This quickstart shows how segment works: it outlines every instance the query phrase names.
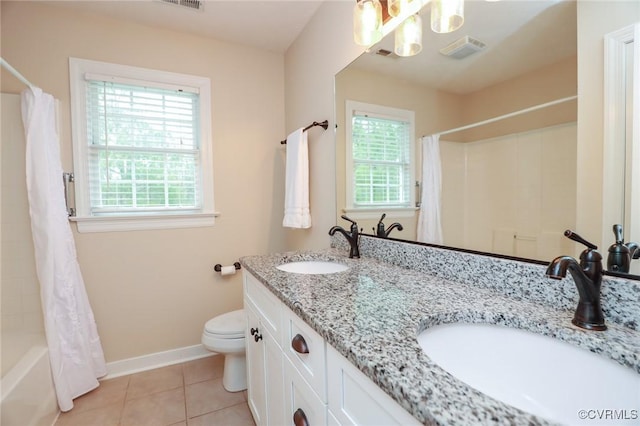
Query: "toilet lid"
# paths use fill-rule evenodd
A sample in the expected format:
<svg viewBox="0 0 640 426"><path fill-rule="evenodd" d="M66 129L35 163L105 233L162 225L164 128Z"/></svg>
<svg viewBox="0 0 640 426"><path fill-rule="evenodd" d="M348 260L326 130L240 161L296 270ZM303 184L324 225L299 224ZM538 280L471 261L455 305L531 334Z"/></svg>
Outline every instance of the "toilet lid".
<svg viewBox="0 0 640 426"><path fill-rule="evenodd" d="M210 334L221 335L230 338L235 338L244 337L244 335L246 324L245 313L243 309L241 309L220 315L206 322L205 327L205 331Z"/></svg>

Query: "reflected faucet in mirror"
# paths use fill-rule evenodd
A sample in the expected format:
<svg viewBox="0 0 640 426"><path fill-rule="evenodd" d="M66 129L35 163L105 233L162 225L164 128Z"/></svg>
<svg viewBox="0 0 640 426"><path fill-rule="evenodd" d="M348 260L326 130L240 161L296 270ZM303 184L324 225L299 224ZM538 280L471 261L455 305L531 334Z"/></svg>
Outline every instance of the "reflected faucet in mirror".
<svg viewBox="0 0 640 426"><path fill-rule="evenodd" d="M616 224L612 226L616 242L610 246L608 251L607 268L608 271L613 272L628 273L630 269L631 260L638 259L640 258L640 245L634 242L624 243L622 224Z"/></svg>
<svg viewBox="0 0 640 426"><path fill-rule="evenodd" d="M383 213L377 225L377 229L373 229L377 237L388 238L390 233L397 228L398 231L402 231L403 227L400 223L396 222L391 224L386 230L383 221L386 216L386 213Z"/></svg>
<svg viewBox="0 0 640 426"><path fill-rule="evenodd" d="M602 258L595 245L585 240L577 234L570 230L565 230L564 235L574 241L584 244L587 248L580 254L580 263L570 256L559 256L551 261L546 271L548 277L559 280L565 277L568 269L573 278L579 294L579 302L572 320L573 324L583 329L601 331L606 329L600 301L600 290L603 273Z"/></svg>
<svg viewBox="0 0 640 426"><path fill-rule="evenodd" d="M350 249L349 258L360 258L359 247L359 232L357 223L349 218L345 215L342 215L341 218L350 222L351 223L350 232L339 226L333 226L329 231L329 235L332 236L337 232L342 233L350 244Z"/></svg>

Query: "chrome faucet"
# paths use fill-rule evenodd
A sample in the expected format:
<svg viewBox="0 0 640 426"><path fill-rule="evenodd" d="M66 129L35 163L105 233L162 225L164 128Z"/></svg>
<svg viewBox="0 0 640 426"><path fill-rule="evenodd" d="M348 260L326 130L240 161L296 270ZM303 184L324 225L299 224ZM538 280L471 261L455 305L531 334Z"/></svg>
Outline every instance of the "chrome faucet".
<svg viewBox="0 0 640 426"><path fill-rule="evenodd" d="M570 230L565 230L564 235L574 241L584 244L587 248L580 254L580 263L570 256L560 256L552 260L545 273L548 277L559 280L565 277L567 270L571 273L579 294L579 302L572 320L573 324L584 329L601 331L607 328L605 324L600 302L600 290L603 273L602 257L595 246Z"/></svg>
<svg viewBox="0 0 640 426"><path fill-rule="evenodd" d="M392 230L398 228L398 231L402 231L403 227L400 223L396 222L392 224L385 230L385 226L383 222L383 221L386 216L386 214L382 214L382 215L377 225L376 235L379 237L384 238L388 238L388 237Z"/></svg>
<svg viewBox="0 0 640 426"><path fill-rule="evenodd" d="M329 231L329 235L333 236L335 232L339 232L343 234L346 238L350 245L350 249L349 258L360 258L359 247L359 234L358 227L357 223L349 218L345 215L342 215L341 218L350 222L351 222L350 232L348 232L343 228L339 226L333 226Z"/></svg>

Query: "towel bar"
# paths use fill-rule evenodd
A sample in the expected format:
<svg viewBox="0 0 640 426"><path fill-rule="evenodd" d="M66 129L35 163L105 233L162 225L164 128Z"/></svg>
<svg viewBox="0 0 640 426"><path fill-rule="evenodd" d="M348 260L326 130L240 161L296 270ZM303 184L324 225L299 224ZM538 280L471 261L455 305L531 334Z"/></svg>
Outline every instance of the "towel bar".
<svg viewBox="0 0 640 426"><path fill-rule="evenodd" d="M314 122L303 129L303 131L306 131L311 128L317 126L321 126L325 131L328 127L328 120L324 120L323 122L318 122L314 121ZM287 143L286 139L279 142L282 144L286 144Z"/></svg>

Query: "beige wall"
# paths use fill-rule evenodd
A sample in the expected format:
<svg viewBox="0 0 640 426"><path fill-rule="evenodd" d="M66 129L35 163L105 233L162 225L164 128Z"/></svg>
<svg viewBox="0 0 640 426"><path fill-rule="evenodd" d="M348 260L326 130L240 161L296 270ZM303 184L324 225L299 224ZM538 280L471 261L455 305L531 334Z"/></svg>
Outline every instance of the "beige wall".
<svg viewBox="0 0 640 426"><path fill-rule="evenodd" d="M459 95L409 83L405 80L348 67L336 76L336 121L339 129L345 129L345 100L352 100L411 110L416 113L416 150L418 160L421 154L418 140L420 136L483 120L562 98L575 95L577 78L576 58L572 57L473 93ZM471 130L444 136L441 140L451 142L465 142L476 141L553 126L559 123L576 122L576 101L571 102ZM457 210L455 201L462 192L448 193L444 191L443 198L445 245L491 251L491 234L479 246L478 239L468 245L463 241L463 210ZM338 221L346 202L345 173L345 132L338 129L336 133L337 213ZM399 222L404 226L403 232L394 231L394 237L412 240L416 239L417 217L397 217L390 213L384 223ZM452 184L457 177L447 169L459 170L460 161L465 164L464 160L449 158L442 166L448 183ZM378 219L359 219L359 223L366 233L371 233ZM447 154L460 151L447 145ZM570 163L566 170L576 171ZM420 181L420 170L416 177ZM419 159L416 166L420 169Z"/></svg>
<svg viewBox="0 0 640 426"><path fill-rule="evenodd" d="M630 1L579 1L577 5L578 29L578 92L580 99L578 110L578 138L579 142L577 155L579 166L577 172L577 222L576 227L578 233L604 250L613 242L611 223L603 223L603 184L603 158L604 118L605 112L603 108L604 96L604 35L611 32L640 21L640 2Z"/></svg>
<svg viewBox="0 0 640 426"><path fill-rule="evenodd" d="M291 249L315 249L329 246L328 229L336 224L335 135L334 92L334 76L362 52L363 48L353 43L352 28L353 1L348 0L324 2L302 33L288 50L285 56L286 127L288 132L315 121L329 120L329 129L323 132L319 127L309 131L310 197L312 228L305 230L286 230L287 247Z"/></svg>
<svg viewBox="0 0 640 426"><path fill-rule="evenodd" d="M548 65L521 75L509 80L466 95L463 104L463 124L473 123L560 99L577 95L577 58L574 56L553 64ZM458 141L466 142L556 125L562 123L576 121L576 101L569 101L558 105L461 132L448 136Z"/></svg>
<svg viewBox="0 0 640 426"><path fill-rule="evenodd" d="M282 216L284 176L279 142L284 136L284 56L215 40L88 15L36 2L10 2L2 1L1 55L31 81L60 100L62 160L66 169L71 169L71 158L68 60L69 56L210 77L212 85L212 118L215 206L221 213L214 227L171 230L75 234L79 260L98 325L107 360L112 361L197 344L205 321L218 314L242 307L241 275L223 278L212 270L215 263L230 264L242 256L283 250ZM2 91L17 93L25 87L3 71Z"/></svg>
<svg viewBox="0 0 640 426"><path fill-rule="evenodd" d="M338 223L346 223L340 218L346 205L346 137L344 129L346 129L345 102L349 100L414 111L415 117L416 158L420 158L419 137L428 133L436 128L451 128L460 124L462 119L463 96L457 95L410 83L405 80L348 67L336 76L336 122L338 126L336 133L336 171L338 184L336 190ZM390 235L395 238L415 240L417 224L417 213L409 217L396 216L391 212L386 212L387 216L384 222L387 227L395 221L403 225L403 231L395 231ZM364 233L371 234L379 219L358 219L358 224L364 229ZM417 159L417 167L420 168L420 161ZM420 179L418 170L416 178Z"/></svg>
<svg viewBox="0 0 640 426"><path fill-rule="evenodd" d="M576 230L599 241L602 228L602 139L603 101L602 97L603 83L603 35L614 30L640 20L640 4L636 1L597 1L579 0L577 4L578 24L577 93L579 97L578 106L578 124L577 217ZM347 65L361 52L353 43L351 34L350 7L342 7L345 16L338 14L339 4L344 2L327 2L314 17L314 26L307 29L286 56L286 91L287 129L292 129L319 113L327 116L334 109L330 98L334 74ZM328 182L335 179L333 165L327 164L322 167L315 167L310 178L314 181ZM303 236L292 245L323 245L324 237L320 232ZM315 212L316 221L323 216L323 222L332 224L335 219L335 210L323 207ZM315 87L323 87L324 91L317 93L299 89L304 81ZM336 203L327 192L324 199L328 203ZM307 95L312 96L315 102L309 102ZM300 90L299 94L288 93L294 90ZM323 138L323 142L333 143L329 139ZM335 153L325 153L327 158Z"/></svg>

